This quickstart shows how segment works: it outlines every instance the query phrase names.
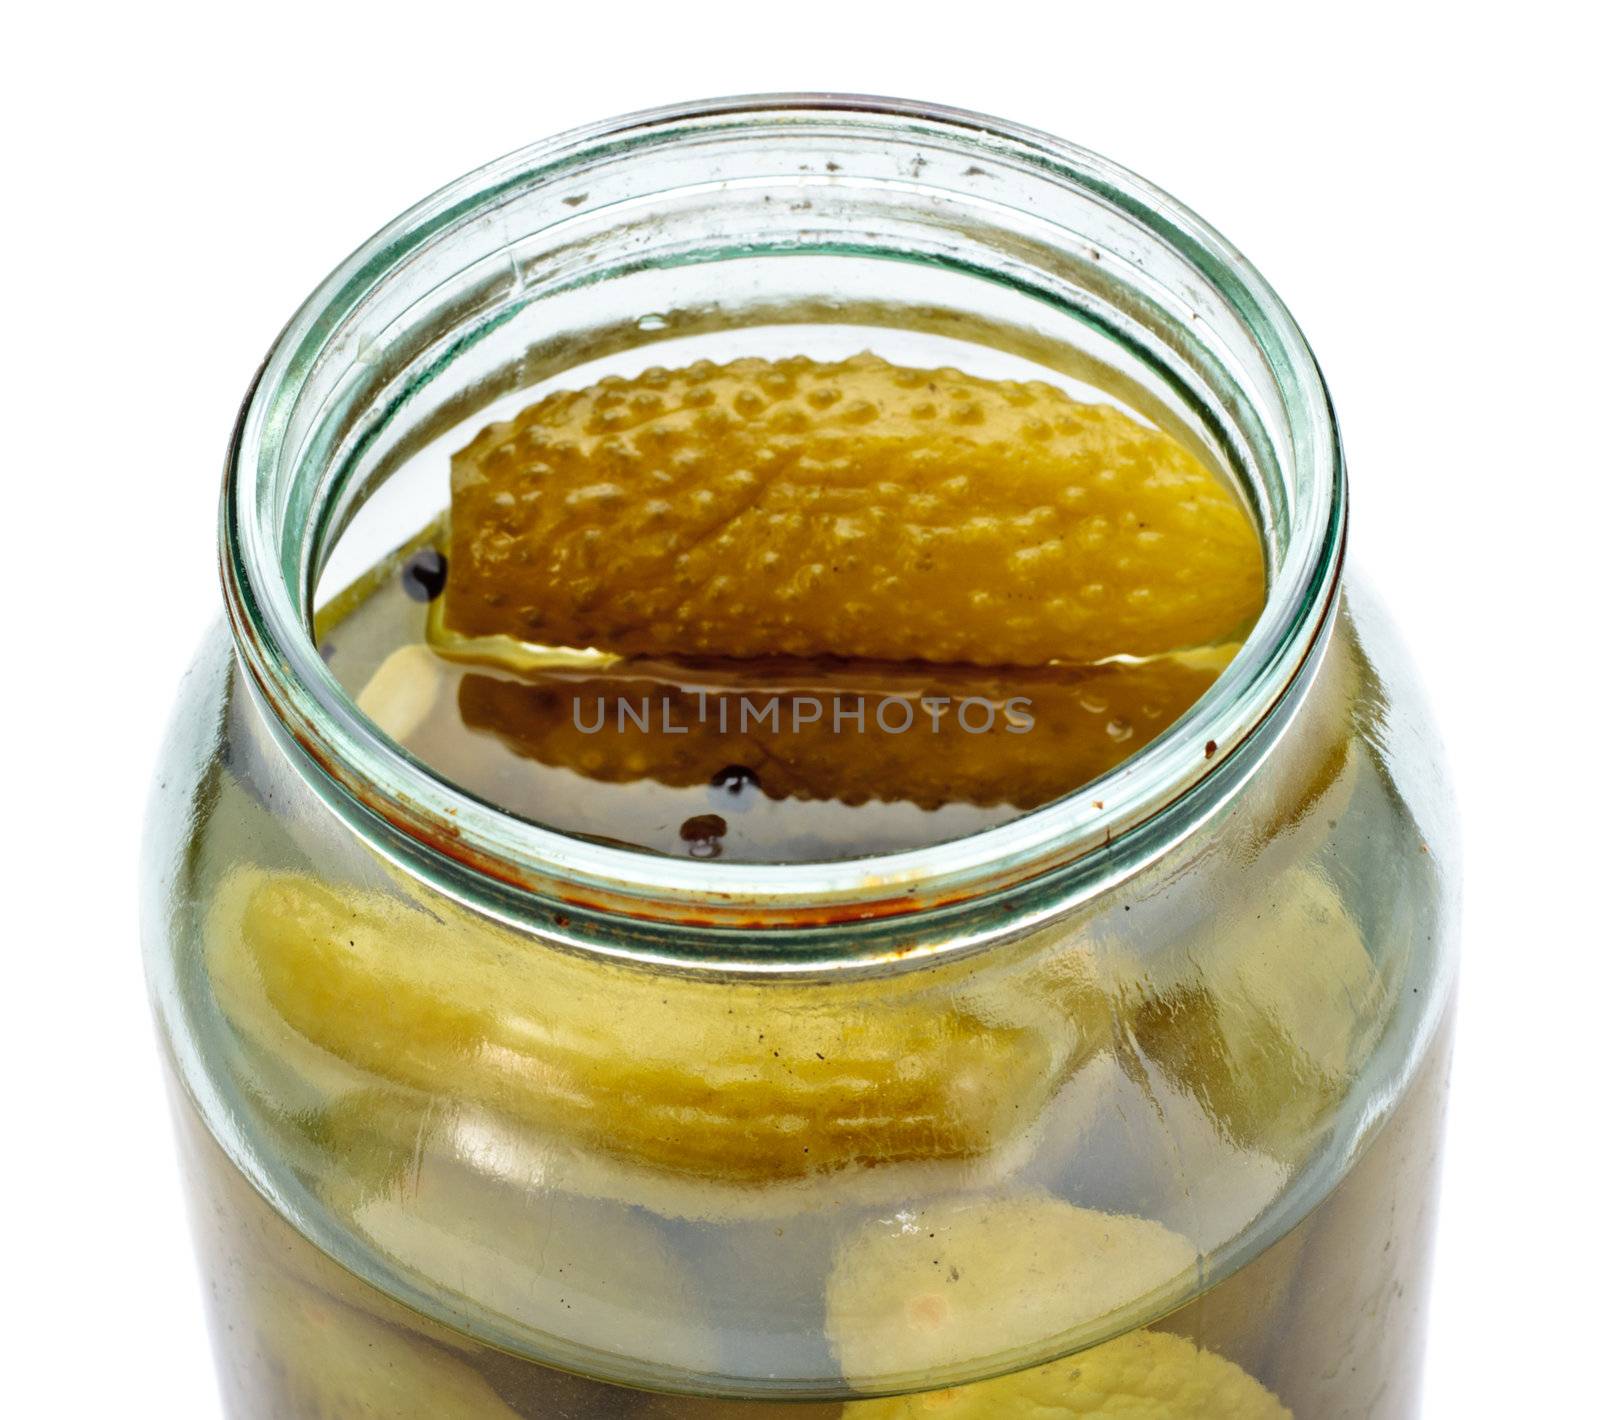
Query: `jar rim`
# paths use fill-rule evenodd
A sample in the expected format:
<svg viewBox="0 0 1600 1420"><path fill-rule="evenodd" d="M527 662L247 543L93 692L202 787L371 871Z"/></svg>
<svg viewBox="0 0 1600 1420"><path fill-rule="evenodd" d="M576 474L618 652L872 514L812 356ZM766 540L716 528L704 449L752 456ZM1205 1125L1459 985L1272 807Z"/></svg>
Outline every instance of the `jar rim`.
<svg viewBox="0 0 1600 1420"><path fill-rule="evenodd" d="M277 338L244 401L229 452L222 500L221 563L227 610L239 656L273 733L326 801L383 856L472 908L576 947L651 961L785 972L827 964L902 961L969 947L1019 931L1130 876L1214 814L1249 776L1291 717L1329 634L1342 568L1346 519L1345 475L1337 426L1320 369L1296 324L1271 287L1229 242L1181 203L1124 168L1046 133L961 109L896 99L800 92L666 106L572 130L521 149L450 183L379 230L321 283ZM570 836L495 809L417 764L359 712L317 652L306 613L312 593L285 550L285 508L304 519L314 500L302 484L285 500L281 439L288 409L342 319L417 250L515 190L533 187L601 152L649 154L710 124L768 133L817 117L870 133L908 124L927 140L979 148L1048 181L1092 194L1153 234L1251 330L1297 427L1292 518L1263 611L1238 653L1201 700L1165 732L1106 776L1011 821L931 846L863 857L800 863L736 863L659 855Z"/></svg>

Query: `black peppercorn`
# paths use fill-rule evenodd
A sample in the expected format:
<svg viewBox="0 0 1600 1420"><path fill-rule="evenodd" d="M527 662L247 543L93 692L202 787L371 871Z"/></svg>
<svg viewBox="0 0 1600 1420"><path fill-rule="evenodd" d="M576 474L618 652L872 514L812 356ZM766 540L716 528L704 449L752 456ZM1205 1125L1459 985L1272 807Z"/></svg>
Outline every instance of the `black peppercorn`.
<svg viewBox="0 0 1600 1420"><path fill-rule="evenodd" d="M749 808L760 794L760 780L754 771L743 765L732 764L719 769L710 779L713 800L732 811L742 811Z"/></svg>
<svg viewBox="0 0 1600 1420"><path fill-rule="evenodd" d="M690 845L689 850L694 857L715 857L720 855L722 838L727 835L727 823L719 814L697 815L685 820L680 827L679 837Z"/></svg>
<svg viewBox="0 0 1600 1420"><path fill-rule="evenodd" d="M445 588L448 564L446 557L435 548L427 547L417 552L405 565L401 574L401 583L407 595L417 602L430 602L438 597Z"/></svg>

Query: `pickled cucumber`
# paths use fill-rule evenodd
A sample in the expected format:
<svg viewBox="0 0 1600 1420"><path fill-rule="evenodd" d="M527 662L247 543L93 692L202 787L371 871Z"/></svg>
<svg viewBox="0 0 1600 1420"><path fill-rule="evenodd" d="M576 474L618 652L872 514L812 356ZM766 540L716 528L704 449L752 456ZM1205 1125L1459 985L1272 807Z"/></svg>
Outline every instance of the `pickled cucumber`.
<svg viewBox="0 0 1600 1420"><path fill-rule="evenodd" d="M668 1244L663 1231L630 1206L564 1194L542 1179L497 1180L472 1167L436 1156L424 1158L403 1186L365 1200L352 1214L352 1227L387 1260L515 1326L555 1338L558 1358L571 1347L628 1360L640 1357L693 1375L718 1371L718 1341L693 1293L688 1265Z"/></svg>
<svg viewBox="0 0 1600 1420"><path fill-rule="evenodd" d="M876 1221L841 1243L828 1287L828 1331L844 1375L857 1383L911 1382L961 1365L1015 1356L1121 1314L1131 1315L1182 1293L1195 1279L1200 1257L1188 1240L1149 1219L1098 1212L1040 1193L1006 1199L935 1203ZM1135 1331L1054 1362L951 1389L851 1402L845 1408L846 1420L968 1420L1113 1420L1288 1420L1289 1413L1267 1390L1233 1363L1199 1349L1183 1337L1151 1331Z"/></svg>
<svg viewBox="0 0 1600 1420"><path fill-rule="evenodd" d="M1024 1133L1059 1080L1105 1043L1103 1016L1089 1011L1081 1023L1049 1016L1023 989L968 997L936 980L912 998L891 984L856 981L830 986L685 980L674 984L669 1001L647 974L546 950L464 916L445 922L375 893L335 889L304 876L243 871L219 893L209 933L210 969L221 1008L243 1034L304 1063L308 1077L384 1081L492 1111L551 1137L668 1173L728 1182L767 1182L887 1163L975 1158Z"/></svg>
<svg viewBox="0 0 1600 1420"><path fill-rule="evenodd" d="M416 1333L393 1327L368 1312L265 1271L256 1280L251 1299L252 1334L240 1344L247 1348L233 1363L257 1375L256 1385L269 1387L272 1413L297 1420L519 1420L517 1415L465 1358ZM252 1394L253 1404L265 1399Z"/></svg>
<svg viewBox="0 0 1600 1420"><path fill-rule="evenodd" d="M1265 581L1260 546L1248 516L1224 484L1173 439L1107 406L1076 402L1052 385L983 380L952 369L902 369L866 353L842 362L746 359L607 380L581 391L554 394L481 433L452 460L450 571L443 623L456 633L634 655L843 657L1023 666L1159 654L1234 638L1260 611Z"/></svg>
<svg viewBox="0 0 1600 1420"><path fill-rule="evenodd" d="M1193 1095L1233 1143L1295 1161L1304 1156L1370 1052L1387 1013L1390 988L1368 954L1358 928L1333 885L1309 867L1287 871L1265 896L1236 904L1197 939L1146 958L1131 944L1124 948L1125 975L1116 995L1131 1050L1154 1063L1174 1086Z"/></svg>
<svg viewBox="0 0 1600 1420"><path fill-rule="evenodd" d="M1144 1330L1133 1332L1056 1362L989 1381L949 1390L848 1403L844 1420L1088 1420L1292 1420L1291 1413L1265 1387L1236 1365L1173 1334Z"/></svg>
<svg viewBox="0 0 1600 1420"><path fill-rule="evenodd" d="M827 1286L827 1329L842 1372L852 1382L906 1382L1031 1349L1080 1330L1179 1297L1198 1277L1199 1256L1192 1243L1154 1220L1084 1209L1039 1191L1007 1198L936 1201L874 1220L840 1242Z"/></svg>

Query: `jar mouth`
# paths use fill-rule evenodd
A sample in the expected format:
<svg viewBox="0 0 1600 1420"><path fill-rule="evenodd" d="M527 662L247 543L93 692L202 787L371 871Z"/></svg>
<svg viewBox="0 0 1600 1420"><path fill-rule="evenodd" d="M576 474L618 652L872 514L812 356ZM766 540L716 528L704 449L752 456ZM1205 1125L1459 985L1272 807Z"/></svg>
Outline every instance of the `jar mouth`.
<svg viewBox="0 0 1600 1420"><path fill-rule="evenodd" d="M471 907L575 946L648 960L768 971L917 958L993 941L1127 878L1213 815L1249 776L1292 716L1330 629L1344 551L1345 485L1337 427L1319 368L1295 322L1267 283L1221 235L1166 193L1100 156L1035 130L954 108L872 97L792 93L669 106L575 130L512 153L439 190L369 239L322 283L278 337L243 405L230 450L222 504L221 559L227 609L240 657L274 734L324 800L383 856ZM981 202L988 218L1027 230L1042 290L1097 231L1106 249L1089 257L1128 276L1122 316L1178 329L1186 311L1197 367L1232 385L1225 402L1262 447L1252 488L1272 565L1266 606L1238 654L1190 712L1110 774L1015 820L930 847L852 859L788 864L682 860L565 835L503 812L430 772L364 718L321 659L310 629L317 559L329 510L350 492L332 485L319 427L341 362L360 362L362 321L400 319L403 281L440 260L457 234L491 225L508 202L549 194L552 225L572 215L571 197L601 165L661 163L689 148L712 155L758 138L767 154L802 140L879 153L896 143L910 155L897 183L938 203ZM977 196L960 192L955 172L994 177ZM459 345L498 317L478 310L457 334ZM852 182L842 162L840 174L807 172L807 183ZM1087 218L1051 228L1057 204ZM1012 252L1002 279L1026 280ZM1133 232L1148 249L1117 248ZM506 299L538 300L537 284Z"/></svg>

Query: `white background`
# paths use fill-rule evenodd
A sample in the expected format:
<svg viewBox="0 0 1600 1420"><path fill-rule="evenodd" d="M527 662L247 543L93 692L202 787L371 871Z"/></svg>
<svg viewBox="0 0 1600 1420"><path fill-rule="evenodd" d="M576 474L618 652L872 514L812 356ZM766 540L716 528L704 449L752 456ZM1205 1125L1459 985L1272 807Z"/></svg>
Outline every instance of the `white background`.
<svg viewBox="0 0 1600 1420"><path fill-rule="evenodd" d="M7 1139L5 1293L24 1313L8 1327L6 1409L17 1416L218 1415L137 957L136 854L145 789L178 677L217 605L213 547L218 472L237 401L276 330L324 272L373 229L429 190L505 150L576 123L660 102L734 92L813 88L891 93L983 109L1051 130L1119 159L1193 205L1246 251L1289 302L1326 367L1347 435L1354 477L1354 552L1408 633L1452 752L1469 849L1466 962L1426 1404L1429 1418L1591 1413L1598 1267L1593 1209L1597 1003L1594 577L1600 557L1594 212L1594 35L1579 33L1580 6L1159 5L806 3L343 6L324 4L23 9L8 18L3 83L5 299L0 318L8 528L1 558L12 656L4 723Z"/></svg>

